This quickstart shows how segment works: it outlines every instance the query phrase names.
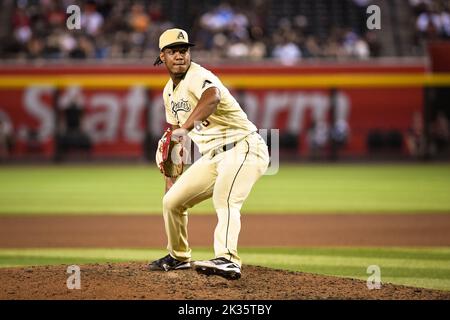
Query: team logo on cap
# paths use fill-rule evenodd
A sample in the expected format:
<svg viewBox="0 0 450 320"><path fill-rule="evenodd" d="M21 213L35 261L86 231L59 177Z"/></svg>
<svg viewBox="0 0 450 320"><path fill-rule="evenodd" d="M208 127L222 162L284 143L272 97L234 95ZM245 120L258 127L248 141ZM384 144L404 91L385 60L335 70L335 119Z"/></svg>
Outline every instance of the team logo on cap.
<svg viewBox="0 0 450 320"><path fill-rule="evenodd" d="M177 35L177 39L181 39L185 40L184 36L182 32L179 32L178 37Z"/></svg>

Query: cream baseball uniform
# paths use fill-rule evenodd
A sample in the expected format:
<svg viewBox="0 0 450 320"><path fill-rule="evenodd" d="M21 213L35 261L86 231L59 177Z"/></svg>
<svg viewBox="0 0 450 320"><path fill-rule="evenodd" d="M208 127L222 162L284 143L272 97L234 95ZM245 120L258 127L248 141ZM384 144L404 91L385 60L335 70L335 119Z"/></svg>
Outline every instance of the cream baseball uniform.
<svg viewBox="0 0 450 320"><path fill-rule="evenodd" d="M202 93L213 86L219 90L221 99L214 113L201 123L197 123L188 135L198 147L202 157L193 163L179 178L163 198L163 211L169 251L172 256L181 261L189 261L191 257L191 250L189 246L187 229L188 217L187 209L204 200L212 197L218 220L214 235L214 249L216 257L224 257L240 265L241 261L238 255L237 248L240 229L240 210L253 185L266 170L269 162L267 146L258 133L254 124L248 120L246 114L228 90L214 74L193 61L184 77L174 89L171 78L166 84L163 94L167 122L173 125L183 125L197 105Z"/></svg>

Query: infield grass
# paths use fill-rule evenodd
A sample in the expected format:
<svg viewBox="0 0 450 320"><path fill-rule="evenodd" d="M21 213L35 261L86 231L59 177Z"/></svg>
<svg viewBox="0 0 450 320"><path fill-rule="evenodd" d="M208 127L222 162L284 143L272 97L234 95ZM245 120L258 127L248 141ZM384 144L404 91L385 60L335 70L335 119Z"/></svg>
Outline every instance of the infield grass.
<svg viewBox="0 0 450 320"><path fill-rule="evenodd" d="M255 185L243 208L244 213L430 213L450 213L450 164L398 165L363 164L309 165L283 165L276 175L262 177ZM108 166L91 165L81 166L64 165L60 166L0 166L0 214L160 214L163 191L163 182L161 174L151 164L146 165ZM208 200L191 209L191 213L213 213L212 201Z"/></svg>
<svg viewBox="0 0 450 320"><path fill-rule="evenodd" d="M274 268L366 280L369 276L366 268L371 265L379 265L381 272L381 282L450 291L450 248L241 248L240 254L245 264L259 265ZM0 267L14 267L12 266L75 264L138 261L144 263L161 257L166 254L166 250L148 249L0 249ZM193 248L193 260L212 259L212 249L200 248ZM64 267L61 272L65 272Z"/></svg>

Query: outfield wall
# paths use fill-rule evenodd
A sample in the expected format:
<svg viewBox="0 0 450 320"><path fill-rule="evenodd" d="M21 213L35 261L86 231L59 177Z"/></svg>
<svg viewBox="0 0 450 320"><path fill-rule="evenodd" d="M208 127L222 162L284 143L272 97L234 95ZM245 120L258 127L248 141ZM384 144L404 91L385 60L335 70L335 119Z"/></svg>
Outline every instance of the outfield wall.
<svg viewBox="0 0 450 320"><path fill-rule="evenodd" d="M355 65L312 65L296 67L264 66L233 66L211 67L235 95L251 119L260 128L279 128L283 145L290 152L305 156L312 150L308 137L316 137L316 141L326 141L334 124L348 125L348 142L339 152L343 155L358 156L368 156L367 138L371 130L378 129L382 132L398 132L403 136L410 127L414 112L421 112L424 106L424 87L450 84L449 74L428 75L423 64L374 66L368 63ZM69 67L55 65L38 67L22 66L3 66L0 71L0 111L12 121L16 143L13 154L25 157L29 151L27 145L27 133L34 129L42 146L41 155L51 157L54 152L54 133L58 123L55 119L55 105L71 95L81 96L86 112L82 125L94 142L93 156L142 157L144 137L159 137L165 125L161 93L167 77L164 67L106 65ZM406 149L402 147L395 151L406 155ZM317 131L311 130L314 122L317 126ZM326 142L324 149L330 147Z"/></svg>

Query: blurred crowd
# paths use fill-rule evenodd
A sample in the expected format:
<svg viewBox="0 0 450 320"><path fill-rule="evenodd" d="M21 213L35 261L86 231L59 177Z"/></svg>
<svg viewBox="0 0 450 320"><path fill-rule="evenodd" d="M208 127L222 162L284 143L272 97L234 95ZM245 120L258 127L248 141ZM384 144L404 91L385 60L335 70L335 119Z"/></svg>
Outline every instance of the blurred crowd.
<svg viewBox="0 0 450 320"><path fill-rule="evenodd" d="M1 22L0 28L10 28L9 32L1 36L0 58L22 59L26 60L71 58L76 59L139 59L146 58L153 59L158 52L158 37L163 30L172 27L182 27L176 19L168 14L171 10L170 1L156 0L12 0L11 14L6 21ZM366 8L373 2L369 0L343 0L357 12L359 22L352 25L336 25L330 24L325 33L317 33L317 22L329 17L308 16L299 11L283 17L272 13L276 0L257 0L241 1L207 1L205 6L193 6L196 10L188 10L185 25L189 25L188 31L196 45L196 58L213 60L232 59L259 60L269 58L276 59L286 64L292 64L303 58L364 59L381 56L383 52L379 33L369 30L364 26L367 18ZM413 41L419 47L425 40L450 37L450 0L408 0L416 28ZM81 30L68 30L66 23L67 17L66 8L74 3L81 8ZM6 10L3 3L0 8Z"/></svg>
<svg viewBox="0 0 450 320"><path fill-rule="evenodd" d="M0 47L0 58L8 58L29 60L70 58L75 59L154 58L158 51L158 35L165 29L177 26L166 14L164 8L165 3L161 0L152 1L72 0L15 0L10 24L13 29L2 40ZM192 27L189 31L196 45L196 57L215 60L224 58L260 60L266 58L273 58L287 64L294 63L300 59L313 57L326 58L354 58L363 59L380 55L380 43L375 33L352 27L332 27L325 36L317 36L312 29L310 20L314 18L299 14L295 16L278 18L275 30L268 30L269 10L268 5L271 1L259 0L250 0L245 2L218 2L214 5L198 9L192 19ZM68 30L66 26L66 7L76 3L81 9L81 30ZM347 0L355 6L365 6L369 2L365 0Z"/></svg>
<svg viewBox="0 0 450 320"><path fill-rule="evenodd" d="M419 36L430 39L442 38L446 39L450 38L450 1L446 0L408 0L413 9L417 33L418 31Z"/></svg>
<svg viewBox="0 0 450 320"><path fill-rule="evenodd" d="M416 47L423 48L426 41L435 40L450 39L450 0L408 0L413 10L413 15L416 31L413 42Z"/></svg>
<svg viewBox="0 0 450 320"><path fill-rule="evenodd" d="M156 41L161 30L172 25L169 21L165 21L161 9L161 2L149 2L147 6L140 2L122 1L96 0L81 1L65 0L60 1L52 0L17 0L12 19L12 33L4 47L3 56L26 59L56 59L65 58L82 59L93 58L97 59L110 58L141 58L147 54L154 54ZM73 4L78 4L81 10L81 30L69 30L66 26L66 8Z"/></svg>
<svg viewBox="0 0 450 320"><path fill-rule="evenodd" d="M200 27L196 35L196 39L206 51L210 58L232 58L237 59L241 58L255 60L266 58L273 58L285 64L292 64L303 58L353 58L366 59L372 56L380 56L380 44L375 33L353 27L336 27L330 28L325 36L317 36L310 23L314 18L299 14L292 17L282 17L277 20L275 30L268 32L267 21L268 12L264 5L264 1L256 1L248 8L241 6L231 6L225 2L202 14L200 18ZM354 0L353 5L362 6L359 0ZM366 19L361 10L361 19Z"/></svg>

